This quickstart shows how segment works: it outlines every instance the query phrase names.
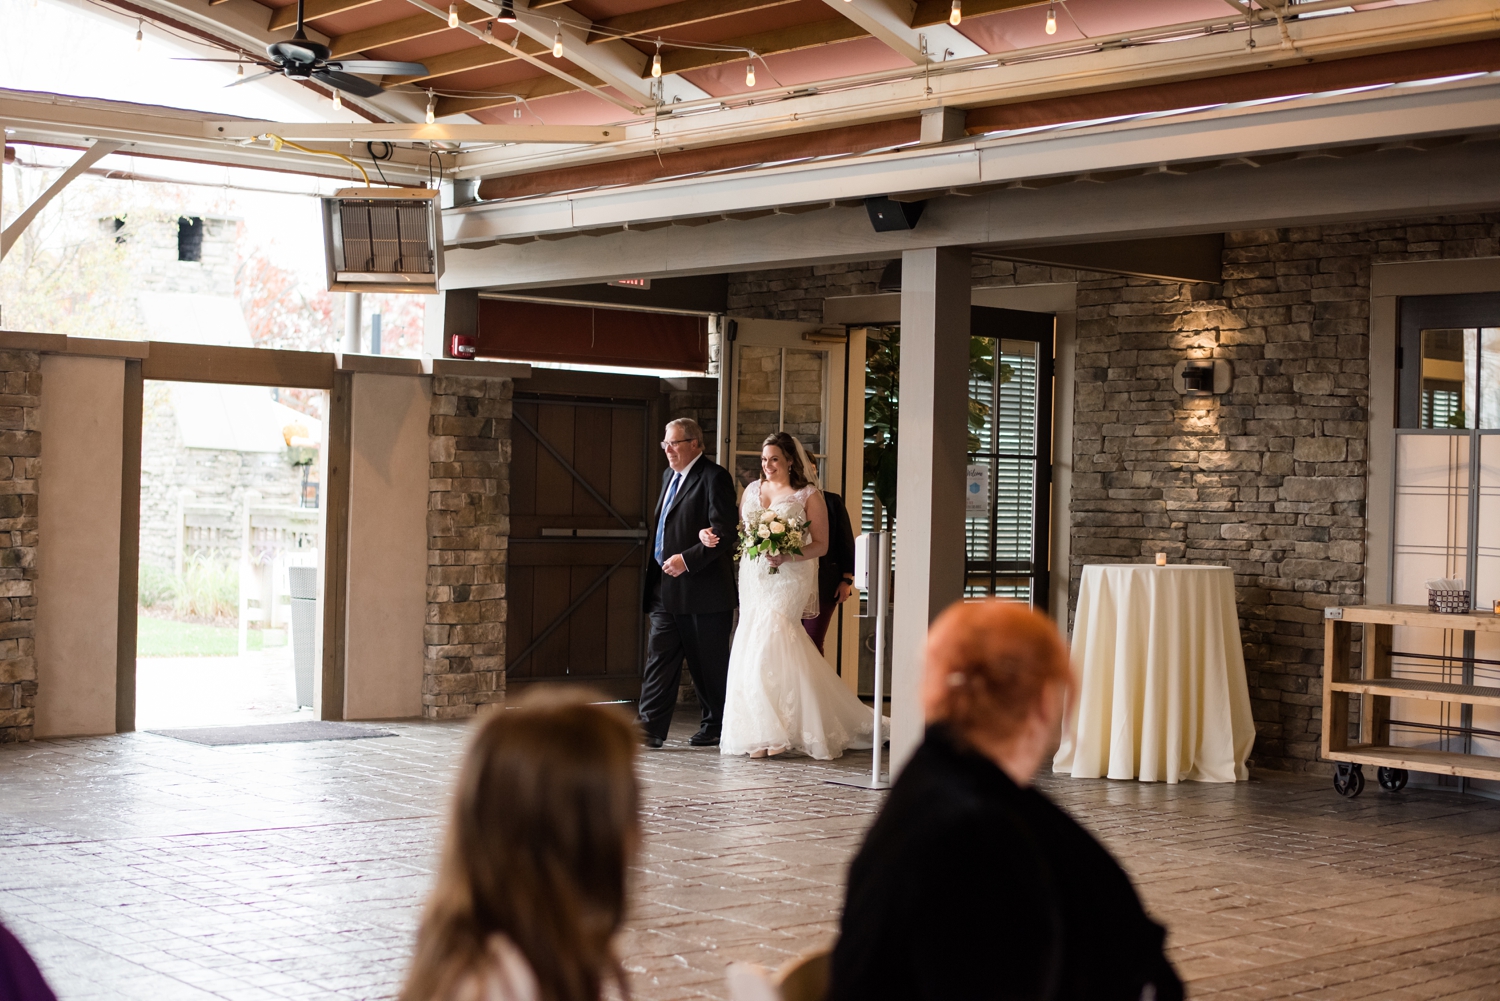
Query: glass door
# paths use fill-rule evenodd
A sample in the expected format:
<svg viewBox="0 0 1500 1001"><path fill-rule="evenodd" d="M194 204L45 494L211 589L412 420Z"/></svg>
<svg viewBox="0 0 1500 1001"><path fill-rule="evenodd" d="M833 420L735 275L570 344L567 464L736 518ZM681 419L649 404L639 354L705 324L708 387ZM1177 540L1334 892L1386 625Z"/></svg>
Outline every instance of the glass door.
<svg viewBox="0 0 1500 1001"><path fill-rule="evenodd" d="M1024 600L1043 610L1047 605L1050 497L1053 316L975 306L971 329L969 392L969 461L966 491L966 597L993 596Z"/></svg>

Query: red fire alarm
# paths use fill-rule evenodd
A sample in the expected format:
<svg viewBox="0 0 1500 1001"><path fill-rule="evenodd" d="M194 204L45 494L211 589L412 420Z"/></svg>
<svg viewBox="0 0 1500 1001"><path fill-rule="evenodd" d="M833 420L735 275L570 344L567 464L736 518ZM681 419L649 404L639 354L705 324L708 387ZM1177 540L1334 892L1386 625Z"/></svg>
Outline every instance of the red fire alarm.
<svg viewBox="0 0 1500 1001"><path fill-rule="evenodd" d="M476 355L476 342L474 337L463 334L452 334L450 348L450 355L455 358L464 359L473 359Z"/></svg>

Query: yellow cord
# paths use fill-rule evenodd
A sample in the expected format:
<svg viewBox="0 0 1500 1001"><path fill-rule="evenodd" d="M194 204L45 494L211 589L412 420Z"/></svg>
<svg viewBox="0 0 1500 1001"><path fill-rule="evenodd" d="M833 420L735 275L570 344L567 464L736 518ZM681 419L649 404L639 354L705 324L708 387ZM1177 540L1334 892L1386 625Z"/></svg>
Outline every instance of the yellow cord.
<svg viewBox="0 0 1500 1001"><path fill-rule="evenodd" d="M340 153L326 150L313 149L285 139L277 135L268 133L260 137L271 142L274 150L279 152L283 146L288 146L306 153L335 157L345 161L358 170L362 176L366 187L372 186L366 170L356 161L350 157Z"/></svg>

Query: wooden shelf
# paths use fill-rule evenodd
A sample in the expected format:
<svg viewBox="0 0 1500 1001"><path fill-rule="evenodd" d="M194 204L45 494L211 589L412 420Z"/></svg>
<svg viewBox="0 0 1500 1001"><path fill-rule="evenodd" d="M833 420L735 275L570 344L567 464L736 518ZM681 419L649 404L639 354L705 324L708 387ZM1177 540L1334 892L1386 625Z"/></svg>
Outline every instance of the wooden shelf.
<svg viewBox="0 0 1500 1001"><path fill-rule="evenodd" d="M1374 679L1370 681L1329 682L1329 691L1433 701L1455 702L1464 704L1500 706L1500 688L1416 680L1412 679Z"/></svg>
<svg viewBox="0 0 1500 1001"><path fill-rule="evenodd" d="M1353 745L1343 750L1326 752L1324 756L1335 761L1342 761L1422 772L1482 779L1500 779L1500 759L1470 754L1385 746Z"/></svg>
<svg viewBox="0 0 1500 1001"><path fill-rule="evenodd" d="M1363 606L1336 606L1324 609L1324 620L1354 623L1366 623L1481 632L1500 632L1500 617L1489 611L1476 611L1459 614L1436 613L1422 605L1367 605Z"/></svg>

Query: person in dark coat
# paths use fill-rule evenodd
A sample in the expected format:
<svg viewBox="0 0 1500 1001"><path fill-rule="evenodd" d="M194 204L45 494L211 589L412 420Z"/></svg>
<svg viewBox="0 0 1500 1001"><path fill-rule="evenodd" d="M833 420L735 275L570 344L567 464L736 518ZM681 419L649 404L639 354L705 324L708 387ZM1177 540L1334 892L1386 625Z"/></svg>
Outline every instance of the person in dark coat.
<svg viewBox="0 0 1500 1001"><path fill-rule="evenodd" d="M1147 916L1125 871L1090 834L1031 785L1032 776L1056 749L1063 709L1072 681L1065 646L1053 623L1018 603L991 601L955 604L938 617L929 634L921 695L929 726L923 743L906 765L851 867L839 941L833 951L830 1001L1182 1001L1183 987L1163 952L1164 930Z"/></svg>
<svg viewBox="0 0 1500 1001"><path fill-rule="evenodd" d="M819 614L817 618L801 620L803 625L821 654L832 618L839 605L848 599L852 591L855 565L854 538L848 513L841 496L824 490L824 497L828 511L829 551L819 558L818 579Z"/></svg>
<svg viewBox="0 0 1500 1001"><path fill-rule="evenodd" d="M0 925L0 1001L56 1001L55 996L35 963L24 947L4 925Z"/></svg>
<svg viewBox="0 0 1500 1001"><path fill-rule="evenodd" d="M683 418L668 423L662 445L669 461L647 541L653 551L647 565L644 610L650 619L647 652L637 716L647 747L660 748L667 735L677 698L682 664L685 657L702 710L701 727L690 739L692 746L717 746L721 732L736 592L732 546L706 547L699 539L699 530L710 527L719 538L735 539L738 522L737 498L730 473L704 456L703 432L693 419Z"/></svg>

